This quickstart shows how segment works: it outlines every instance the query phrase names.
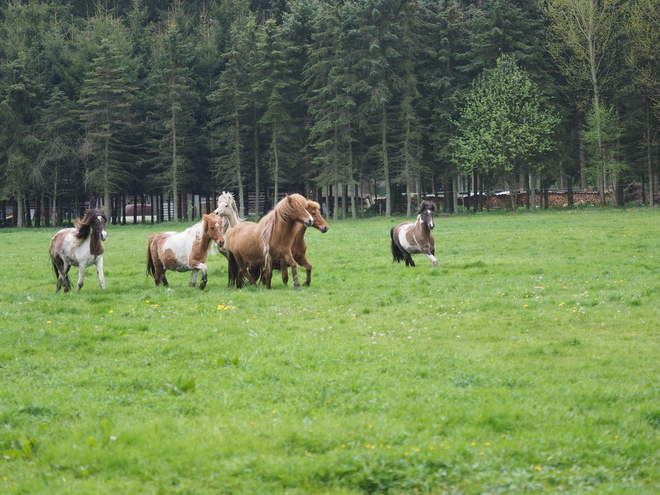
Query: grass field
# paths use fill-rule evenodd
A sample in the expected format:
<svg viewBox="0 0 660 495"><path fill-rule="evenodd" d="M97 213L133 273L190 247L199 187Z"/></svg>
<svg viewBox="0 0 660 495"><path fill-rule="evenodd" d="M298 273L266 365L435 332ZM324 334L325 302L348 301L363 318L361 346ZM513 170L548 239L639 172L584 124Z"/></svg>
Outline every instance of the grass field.
<svg viewBox="0 0 660 495"><path fill-rule="evenodd" d="M597 210L581 212L501 213L436 218L436 255L443 269L433 269L426 256L416 255L415 269L391 262L388 230L403 218L331 222L328 234L308 230L308 255L314 267L313 285L298 292L282 284L276 272L271 292L264 288L228 289L225 259L218 255L209 259L209 282L204 292L187 286L190 274L169 274L170 288L155 287L145 274L146 239L155 231L181 230L188 225L109 226L105 258L107 290L101 291L91 267L81 292L55 293L55 279L46 253L54 229L0 230L0 453L0 492L12 494L228 494L489 493L598 493L647 494L660 492L660 210Z"/></svg>

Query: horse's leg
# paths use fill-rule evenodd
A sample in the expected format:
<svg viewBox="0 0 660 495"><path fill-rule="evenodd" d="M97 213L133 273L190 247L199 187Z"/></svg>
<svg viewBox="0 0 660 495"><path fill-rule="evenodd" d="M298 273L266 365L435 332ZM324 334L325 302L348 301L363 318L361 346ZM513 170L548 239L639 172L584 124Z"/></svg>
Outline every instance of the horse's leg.
<svg viewBox="0 0 660 495"><path fill-rule="evenodd" d="M202 278L199 287L200 291L204 289L207 283L208 277L208 270L207 266L203 263L198 263L193 271L193 274L191 280L191 286L194 287L197 279L197 275L200 271L202 274Z"/></svg>
<svg viewBox="0 0 660 495"><path fill-rule="evenodd" d="M281 260L280 261L280 268L282 276L282 280L283 284L287 284L288 282L288 266L285 260L283 259Z"/></svg>
<svg viewBox="0 0 660 495"><path fill-rule="evenodd" d="M195 287L197 282L197 277L200 270L199 267L199 265L198 265L192 269L192 271L190 283L190 287Z"/></svg>
<svg viewBox="0 0 660 495"><path fill-rule="evenodd" d="M57 279L56 292L59 292L61 288L64 284L63 283L64 278L62 272L62 267L63 263L61 259L62 258L56 258L54 259L53 260L53 265Z"/></svg>
<svg viewBox="0 0 660 495"><path fill-rule="evenodd" d="M64 288L64 292L68 292L69 291L71 287L70 282L68 277L68 273L70 269L71 265L70 265L65 261L63 261L63 264L60 272L61 278L62 276L61 283Z"/></svg>
<svg viewBox="0 0 660 495"><path fill-rule="evenodd" d="M103 255L99 255L97 259L96 265L96 269L99 282L100 288L104 290L106 288L104 275L103 268Z"/></svg>
<svg viewBox="0 0 660 495"><path fill-rule="evenodd" d="M441 268L437 259L434 255L434 247L430 245L428 245L423 247L422 251L429 259L434 267Z"/></svg>
<svg viewBox="0 0 660 495"><path fill-rule="evenodd" d="M403 252L406 264L406 266L408 266L415 267L416 266L414 261L412 257L408 252L404 250Z"/></svg>
<svg viewBox="0 0 660 495"><path fill-rule="evenodd" d="M306 280L303 285L305 286L309 286L311 284L311 280L312 266L308 259L304 255L303 257L298 259L298 265L303 266L305 267L306 271Z"/></svg>
<svg viewBox="0 0 660 495"><path fill-rule="evenodd" d="M78 290L81 290L84 284L84 273L86 268L85 264L81 262L78 267L79 269L78 286Z"/></svg>
<svg viewBox="0 0 660 495"><path fill-rule="evenodd" d="M298 278L297 269L297 264L292 255L290 251L283 258L286 263L291 269L292 277L294 281L294 290L300 290L300 286Z"/></svg>

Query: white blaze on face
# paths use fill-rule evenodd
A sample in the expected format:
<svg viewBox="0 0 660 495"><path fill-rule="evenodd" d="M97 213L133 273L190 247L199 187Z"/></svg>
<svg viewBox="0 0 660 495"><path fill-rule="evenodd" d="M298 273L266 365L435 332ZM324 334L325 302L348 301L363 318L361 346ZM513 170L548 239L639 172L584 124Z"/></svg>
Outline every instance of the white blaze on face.
<svg viewBox="0 0 660 495"><path fill-rule="evenodd" d="M107 238L107 233L105 229L104 228L101 232L101 237L104 242ZM99 215L97 217L100 222L103 222L103 218Z"/></svg>

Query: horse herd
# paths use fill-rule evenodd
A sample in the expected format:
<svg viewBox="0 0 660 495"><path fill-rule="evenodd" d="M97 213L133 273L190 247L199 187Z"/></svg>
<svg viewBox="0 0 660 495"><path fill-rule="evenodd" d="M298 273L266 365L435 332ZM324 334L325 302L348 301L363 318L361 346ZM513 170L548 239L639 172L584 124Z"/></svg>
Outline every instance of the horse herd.
<svg viewBox="0 0 660 495"><path fill-rule="evenodd" d="M300 194L287 195L268 213L257 222L241 221L233 194L224 191L218 198L218 206L214 212L203 216L202 220L182 232L163 232L152 235L147 241L147 273L154 277L155 284L168 286L165 271L192 272L190 286L195 288L200 271L202 275L199 288L204 290L208 279L208 269L205 262L213 245L227 258L229 285L241 289L246 281L255 287L259 281L270 290L273 269L281 270L283 283L288 283L288 271L290 267L295 289L300 289L297 271L298 264L306 268L305 287L311 284L312 266L306 256L307 247L304 238L307 227L314 227L324 234L330 228L322 215L319 203L308 200ZM50 243L50 257L57 279L57 292L63 287L66 293L71 287L67 274L72 265L79 267L78 290L83 286L85 268L95 264L100 287L105 290L103 267L104 242L107 238L106 226L107 217L103 210L89 209L74 227L61 230L55 234ZM424 253L435 267L440 267L434 255L433 218L434 204L424 200L420 205L416 222L403 222L390 229L391 249L394 261L405 261L406 266L416 266L410 254Z"/></svg>

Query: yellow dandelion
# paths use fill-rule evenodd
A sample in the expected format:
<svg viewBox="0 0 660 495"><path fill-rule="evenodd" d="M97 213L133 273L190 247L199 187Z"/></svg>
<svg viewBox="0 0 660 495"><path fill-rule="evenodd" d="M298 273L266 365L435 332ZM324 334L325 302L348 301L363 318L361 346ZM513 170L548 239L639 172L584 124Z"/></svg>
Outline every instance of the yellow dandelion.
<svg viewBox="0 0 660 495"><path fill-rule="evenodd" d="M51 324L52 322L51 321L47 321L47 324Z"/></svg>
<svg viewBox="0 0 660 495"><path fill-rule="evenodd" d="M470 446L471 445L472 446L476 446L476 442L471 442Z"/></svg>
<svg viewBox="0 0 660 495"><path fill-rule="evenodd" d="M560 307L565 305L565 302L563 302L559 304Z"/></svg>
<svg viewBox="0 0 660 495"><path fill-rule="evenodd" d="M529 307L529 305L524 305L525 308Z"/></svg>
<svg viewBox="0 0 660 495"><path fill-rule="evenodd" d="M145 303L150 303L150 300L146 300Z"/></svg>
<svg viewBox="0 0 660 495"><path fill-rule="evenodd" d="M538 465L537 464L534 468L535 470L540 471L542 470L542 467Z"/></svg>
<svg viewBox="0 0 660 495"><path fill-rule="evenodd" d="M110 315L111 314L115 312L113 310L109 310Z"/></svg>
<svg viewBox="0 0 660 495"><path fill-rule="evenodd" d="M486 442L485 444L486 446L490 446L490 442Z"/></svg>

